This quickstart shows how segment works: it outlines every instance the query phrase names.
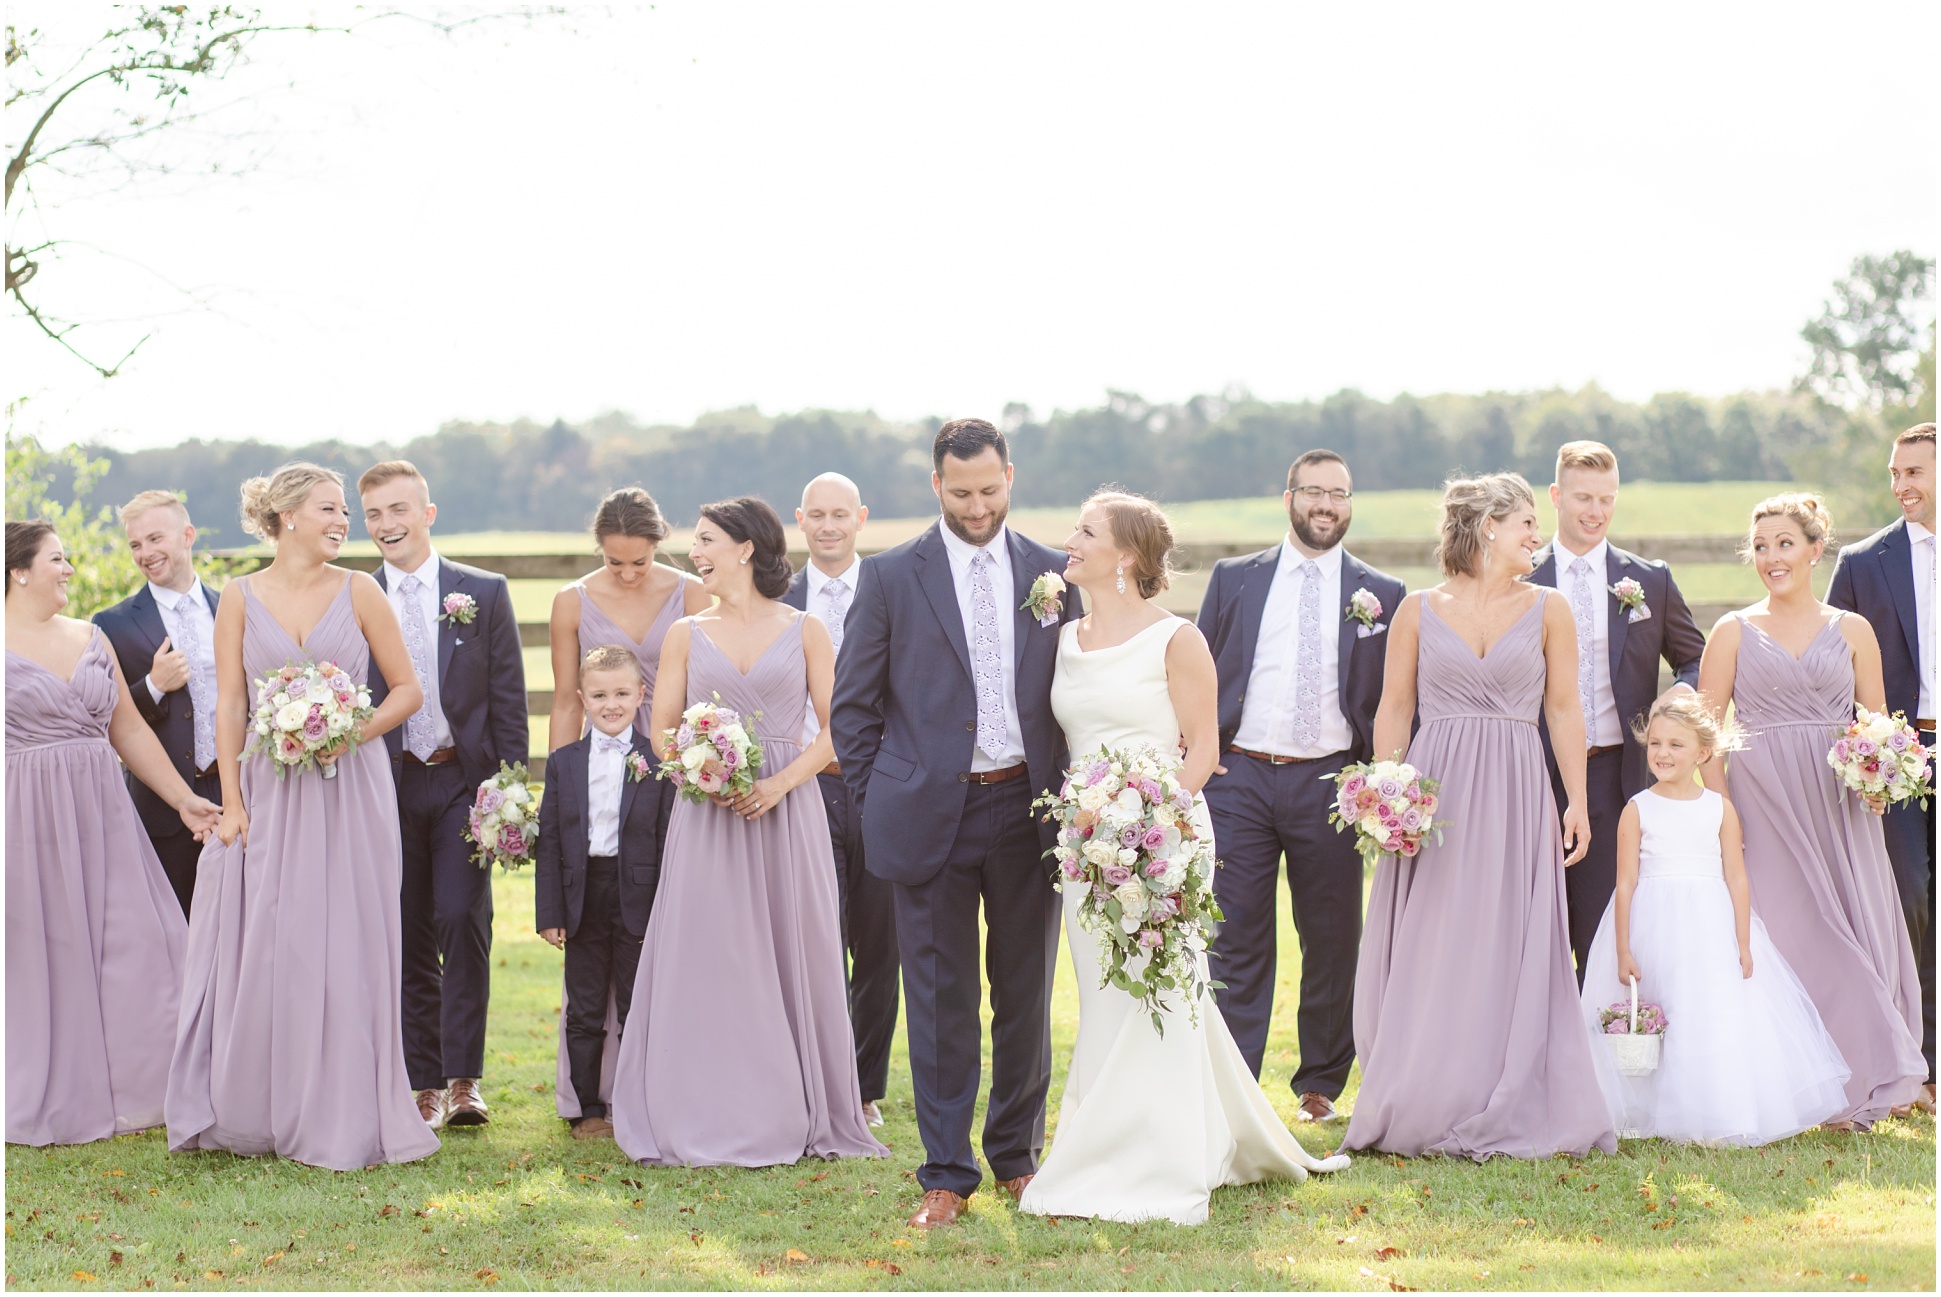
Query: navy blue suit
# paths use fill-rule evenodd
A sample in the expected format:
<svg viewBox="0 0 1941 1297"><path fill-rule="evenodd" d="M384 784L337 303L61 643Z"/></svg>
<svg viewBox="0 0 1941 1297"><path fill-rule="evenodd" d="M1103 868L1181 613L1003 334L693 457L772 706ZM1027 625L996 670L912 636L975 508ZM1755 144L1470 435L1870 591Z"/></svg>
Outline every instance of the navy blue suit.
<svg viewBox="0 0 1941 1297"><path fill-rule="evenodd" d="M1873 628L1880 647L1887 709L1913 719L1934 720L1934 716L1918 717L1920 636L1926 628L1919 625L1910 546L1905 520L1899 520L1862 541L1841 549L1825 596L1829 605L1864 616ZM1923 1046L1930 1084L1935 1080L1935 939L1932 923L1935 910L1935 882L1933 865L1934 807L1932 800L1925 808L1913 803L1890 809L1885 818L1885 836L1919 969L1924 1023Z"/></svg>
<svg viewBox="0 0 1941 1297"><path fill-rule="evenodd" d="M661 784L652 774L640 782L622 774L617 857L589 859L589 769L591 733L554 751L548 758L546 790L540 809L540 835L535 851L535 930L562 929L566 935L564 974L567 1002L565 1036L571 1076L583 1118L607 1116L599 1091L608 991L612 988L620 1030L624 1031L643 942L659 880L660 844L663 836ZM659 764L646 740L630 728L632 748L654 769Z"/></svg>
<svg viewBox="0 0 1941 1297"><path fill-rule="evenodd" d="M1277 963L1276 893L1281 863L1285 858L1293 913L1303 957L1296 1026L1301 1061L1291 1080L1293 1091L1339 1097L1354 1059L1353 996L1362 917L1362 864L1351 834L1339 833L1327 822L1334 791L1332 777L1345 765L1369 758L1384 675L1388 620L1407 593L1405 584L1342 551L1340 584L1343 606L1323 613L1337 619L1338 704L1354 738L1350 749L1313 760L1278 765L1226 750L1240 727L1265 609L1282 550L1279 546L1220 561L1214 567L1197 621L1217 663L1220 742L1227 774L1215 774L1204 789L1222 865L1214 886L1224 917L1209 953L1211 974L1226 985L1215 996L1231 1035L1256 1077L1260 1074L1271 1018ZM1364 588L1382 603L1381 629L1367 631L1346 615L1347 601Z"/></svg>
<svg viewBox="0 0 1941 1297"><path fill-rule="evenodd" d="M855 800L841 776L823 771L816 776L829 823L838 887L842 940L848 954L847 967L849 1007L856 1048L860 1096L867 1103L885 1098L890 1053L897 1019L900 986L896 937L894 885L866 870L860 818ZM807 569L796 574L781 601L807 612Z"/></svg>
<svg viewBox="0 0 1941 1297"><path fill-rule="evenodd" d="M1603 584L1607 608L1608 669L1622 736L1618 751L1590 757L1586 772L1586 796L1592 836L1585 857L1565 872L1570 934L1580 985L1591 942L1615 890L1617 828L1626 804L1651 784L1644 748L1632 733L1632 722L1646 714L1658 696L1659 662L1670 664L1677 682L1696 688L1704 640L1667 565L1607 544ZM1628 577L1641 584L1649 616L1635 622L1610 588ZM1559 584L1553 546L1538 550L1529 582L1570 593ZM1555 796L1561 814L1566 801L1558 768L1550 749L1547 725L1540 724Z"/></svg>
<svg viewBox="0 0 1941 1297"><path fill-rule="evenodd" d="M188 686L164 694L158 704L149 693L148 676L155 654L168 634L149 584L144 583L135 593L92 617L112 646L140 716L152 727L176 770L197 794L219 804L221 800L220 777L213 771L198 779L194 756L194 711ZM172 807L144 784L129 774L127 780L135 806L184 912L188 915L201 847ZM219 600L216 592L197 582L213 617Z"/></svg>
<svg viewBox="0 0 1941 1297"><path fill-rule="evenodd" d="M436 633L439 704L452 733L455 761L430 767L404 758L402 724L383 737L393 759L403 841L401 1034L413 1089L443 1088L449 1078L481 1076L489 995L492 900L490 873L472 861L473 846L464 839L468 811L479 784L497 773L501 762L523 762L528 754L527 705L519 634L506 580L502 576L440 558L438 603L454 592L470 595L477 609L470 625L446 618L426 630ZM373 673L372 700L381 705L389 690L380 673ZM382 588L387 586L387 570L381 565L373 575Z"/></svg>
<svg viewBox="0 0 1941 1297"><path fill-rule="evenodd" d="M1036 1172L1051 1066L1049 1011L1060 909L1044 854L1052 846L1052 830L1029 812L1033 797L1063 780L1067 753L1049 703L1060 621L1078 616L1076 597L1068 597L1061 618L1046 627L1022 607L1038 575L1063 572L1065 555L1007 530L1014 640L1011 668L1029 776L995 784L969 783L978 716L969 649L940 522L911 541L863 561L837 664L831 731L842 775L860 809L866 869L895 883L895 920L904 984L916 1113L928 1158L917 1174L922 1187L971 1195L982 1179L969 1139L981 1073L979 903L985 908L992 1010L992 1082L983 1137L985 1157L998 1181Z"/></svg>

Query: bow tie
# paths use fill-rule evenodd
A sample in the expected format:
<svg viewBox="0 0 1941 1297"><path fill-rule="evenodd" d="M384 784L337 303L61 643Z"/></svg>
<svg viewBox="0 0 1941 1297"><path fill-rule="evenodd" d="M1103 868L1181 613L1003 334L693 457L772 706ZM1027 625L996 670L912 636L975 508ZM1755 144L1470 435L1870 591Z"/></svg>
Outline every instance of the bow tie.
<svg viewBox="0 0 1941 1297"><path fill-rule="evenodd" d="M595 751L601 753L613 752L624 753L631 750L632 742L630 736L609 736L602 733L596 733L595 742Z"/></svg>

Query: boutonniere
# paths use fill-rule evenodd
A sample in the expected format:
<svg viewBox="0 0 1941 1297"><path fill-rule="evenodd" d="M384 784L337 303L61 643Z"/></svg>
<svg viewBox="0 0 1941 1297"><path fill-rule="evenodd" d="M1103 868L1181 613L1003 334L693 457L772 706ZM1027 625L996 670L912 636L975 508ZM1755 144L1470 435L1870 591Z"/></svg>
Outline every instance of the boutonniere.
<svg viewBox="0 0 1941 1297"><path fill-rule="evenodd" d="M627 752L624 762L629 781L637 783L646 779L651 772L646 758L637 750Z"/></svg>
<svg viewBox="0 0 1941 1297"><path fill-rule="evenodd" d="M1054 573L1047 572L1040 575L1031 586L1027 599L1021 607L1036 616L1041 627L1050 627L1063 613L1066 584L1060 576Z"/></svg>
<svg viewBox="0 0 1941 1297"><path fill-rule="evenodd" d="M1626 578L1609 587L1610 592L1628 612L1627 622L1635 622L1648 619L1651 615L1641 583L1632 578Z"/></svg>
<svg viewBox="0 0 1941 1297"><path fill-rule="evenodd" d="M477 614L477 603L471 596L462 592L453 592L445 597L442 604L443 611L437 620L441 622L449 621L457 625L471 625Z"/></svg>
<svg viewBox="0 0 1941 1297"><path fill-rule="evenodd" d="M1385 610L1378 597L1365 588L1358 588L1352 596L1345 610L1345 618L1359 624L1358 636L1365 637L1383 628L1378 622Z"/></svg>

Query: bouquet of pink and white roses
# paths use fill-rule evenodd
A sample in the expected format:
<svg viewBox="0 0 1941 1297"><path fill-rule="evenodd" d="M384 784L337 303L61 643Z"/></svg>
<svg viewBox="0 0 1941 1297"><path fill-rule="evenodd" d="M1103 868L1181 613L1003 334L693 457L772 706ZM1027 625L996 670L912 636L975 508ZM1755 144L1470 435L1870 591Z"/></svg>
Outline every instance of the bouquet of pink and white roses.
<svg viewBox="0 0 1941 1297"><path fill-rule="evenodd" d="M1061 827L1053 854L1060 868L1057 886L1087 889L1078 907L1079 922L1101 945L1100 986L1113 985L1133 996L1150 1013L1155 1030L1163 1034L1162 1011L1183 1000L1196 1024L1199 1001L1211 983L1204 961L1209 926L1223 917L1212 893L1213 845L1202 823L1195 821L1195 799L1178 781L1180 759L1144 746L1122 750L1102 749L1077 759L1057 795L1047 793L1033 804Z"/></svg>
<svg viewBox="0 0 1941 1297"><path fill-rule="evenodd" d="M254 736L247 751L266 754L279 778L296 768L316 768L318 754L335 748L347 753L359 743L359 726L374 715L370 692L331 661L288 665L267 674L255 683L256 706L252 720ZM338 774L335 764L322 765L324 778L333 779Z"/></svg>
<svg viewBox="0 0 1941 1297"><path fill-rule="evenodd" d="M750 732L740 713L723 705L717 692L712 701L695 704L682 713L680 726L664 733L664 749L669 755L659 765L659 775L673 783L679 795L699 805L713 796L735 797L753 788L764 759L759 740Z"/></svg>
<svg viewBox="0 0 1941 1297"><path fill-rule="evenodd" d="M1923 809L1933 794L1931 752L1921 743L1918 731L1899 713L1887 715L1856 707L1856 719L1841 732L1827 755L1828 764L1838 773L1844 786L1864 797L1896 804L1918 799Z"/></svg>
<svg viewBox="0 0 1941 1297"><path fill-rule="evenodd" d="M1356 849L1371 867L1384 852L1407 858L1416 856L1431 834L1439 845L1443 823L1437 819L1439 781L1423 775L1407 762L1383 761L1346 766L1335 776L1338 797L1328 819L1341 831L1353 826L1357 836Z"/></svg>
<svg viewBox="0 0 1941 1297"><path fill-rule="evenodd" d="M465 837L477 847L472 859L487 871L495 862L510 872L533 863L533 852L539 837L539 795L533 791L528 769L524 763L501 763L498 773L480 784L469 815Z"/></svg>

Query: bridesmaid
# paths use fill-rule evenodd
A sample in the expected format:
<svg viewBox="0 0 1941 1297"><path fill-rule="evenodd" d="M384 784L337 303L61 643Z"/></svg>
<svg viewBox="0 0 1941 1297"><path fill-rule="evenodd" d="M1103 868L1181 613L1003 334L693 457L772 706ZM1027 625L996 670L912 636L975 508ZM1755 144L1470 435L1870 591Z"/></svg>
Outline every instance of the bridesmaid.
<svg viewBox="0 0 1941 1297"><path fill-rule="evenodd" d="M91 623L60 615L72 570L51 525L38 521L6 523L6 1142L37 1145L82 1143L161 1125L187 926L134 806L115 757L178 811L198 840L214 828L220 808L192 793L132 703L114 655Z"/></svg>
<svg viewBox="0 0 1941 1297"><path fill-rule="evenodd" d="M885 1156L864 1122L847 1002L834 867L824 807L813 777L832 759L827 723L836 654L824 624L779 602L791 579L782 524L772 508L756 498L704 506L691 551L701 582L719 606L677 623L667 635L660 666L668 689L654 700L654 734L675 728L685 707L715 697L742 714L762 743L763 776L748 794L710 804L676 803L615 1077L611 1113L621 1150L641 1163L760 1166L792 1163L803 1157ZM821 727L806 747L800 742L810 705Z"/></svg>
<svg viewBox="0 0 1941 1297"><path fill-rule="evenodd" d="M390 762L380 738L421 707L422 693L392 605L372 577L331 566L347 534L350 518L339 474L313 464L293 463L242 485L244 530L276 546L272 563L224 589L215 623L218 690L217 748L224 806L216 843L204 851L193 902L185 983L166 1103L170 1147L280 1156L336 1170L415 1160L440 1145L417 1108L403 1058L400 1011L402 848ZM363 685L374 660L391 690L350 748L321 755L337 777L313 769L278 775L262 752L244 757L257 678L288 663L327 661Z"/></svg>
<svg viewBox="0 0 1941 1297"><path fill-rule="evenodd" d="M549 722L548 753L581 737L587 726L579 690L579 665L587 651L607 644L628 647L640 665L645 690L634 728L651 740L652 703L663 639L680 617L706 610L712 602L698 581L673 567L655 562L656 550L670 531L653 497L639 486L610 492L597 509L591 527L603 561L601 569L561 589L554 599L548 636L554 675L554 700ZM581 1115L565 1042L566 992L562 989L555 1095L558 1115L571 1122ZM618 1008L609 993L601 1077L601 1092L609 1098L619 1036ZM660 784L660 843L664 845L674 800L672 786Z"/></svg>
<svg viewBox="0 0 1941 1297"><path fill-rule="evenodd" d="M1518 474L1496 474L1447 484L1437 553L1443 584L1405 599L1393 617L1373 742L1377 758L1401 755L1440 784L1443 845L1428 844L1416 858L1384 857L1377 866L1357 968L1354 1035L1364 1074L1342 1149L1378 1148L1395 1153L1533 1157L1616 1150L1615 1134L1595 1076L1572 967L1563 871L1587 851L1586 731L1577 684L1578 657L1573 616L1564 595L1527 583L1540 542L1533 492ZM1567 797L1560 830L1538 727L1547 723Z"/></svg>
<svg viewBox="0 0 1941 1297"><path fill-rule="evenodd" d="M1705 785L1729 796L1740 812L1754 907L1777 947L1798 975L1852 1072L1845 1091L1849 1107L1826 1125L1846 1131L1864 1127L1917 1097L1927 1069L1919 1049L1922 1023L1917 967L1886 848L1880 811L1843 787L1825 759L1837 731L1853 719L1855 704L1885 712L1881 657L1874 631L1864 618L1841 612L1814 598L1810 578L1832 531L1831 517L1815 496L1793 493L1773 497L1755 506L1745 552L1769 593L1765 600L1720 619L1701 660L1700 690L1716 709L1732 702L1749 742L1727 761L1717 757L1702 771Z"/></svg>

